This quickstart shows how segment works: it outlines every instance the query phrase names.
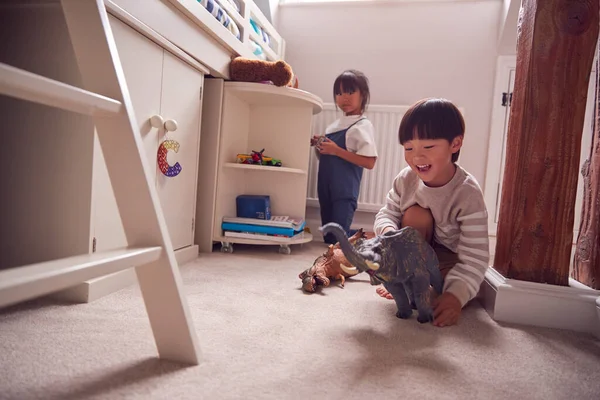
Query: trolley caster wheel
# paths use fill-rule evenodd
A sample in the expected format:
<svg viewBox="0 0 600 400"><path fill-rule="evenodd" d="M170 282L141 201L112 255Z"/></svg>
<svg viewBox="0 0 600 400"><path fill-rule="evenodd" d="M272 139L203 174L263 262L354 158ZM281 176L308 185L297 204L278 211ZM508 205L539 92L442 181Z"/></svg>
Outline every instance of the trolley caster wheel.
<svg viewBox="0 0 600 400"><path fill-rule="evenodd" d="M233 253L233 248L231 244L229 243L221 243L221 252L224 253Z"/></svg>
<svg viewBox="0 0 600 400"><path fill-rule="evenodd" d="M281 245L280 244L279 253L288 255L291 254L291 250L289 246L287 245Z"/></svg>

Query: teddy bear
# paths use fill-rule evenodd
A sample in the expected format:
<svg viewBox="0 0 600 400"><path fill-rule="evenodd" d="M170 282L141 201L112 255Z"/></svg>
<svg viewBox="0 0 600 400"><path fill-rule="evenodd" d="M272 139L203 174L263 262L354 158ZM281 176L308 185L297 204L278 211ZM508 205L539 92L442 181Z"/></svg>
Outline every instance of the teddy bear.
<svg viewBox="0 0 600 400"><path fill-rule="evenodd" d="M285 86L298 88L298 80L294 75L293 71L290 65L283 60L271 61L252 59L241 57L234 57L230 63L230 79L235 81L252 82L265 82L270 81L275 85L280 87Z"/></svg>

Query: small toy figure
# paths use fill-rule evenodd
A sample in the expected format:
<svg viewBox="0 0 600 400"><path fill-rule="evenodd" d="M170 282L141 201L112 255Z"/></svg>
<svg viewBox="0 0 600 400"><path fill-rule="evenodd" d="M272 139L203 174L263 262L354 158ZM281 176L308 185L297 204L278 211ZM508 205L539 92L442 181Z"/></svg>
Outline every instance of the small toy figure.
<svg viewBox="0 0 600 400"><path fill-rule="evenodd" d="M263 156L264 148L259 152L255 152L257 151L252 150L251 158L254 164L257 164L262 165L263 163Z"/></svg>
<svg viewBox="0 0 600 400"><path fill-rule="evenodd" d="M281 160L275 159L271 157L266 156L262 155L265 149L263 149L259 152L252 150L252 153L250 155L246 154L238 154L236 158L237 158L238 163L271 166L281 167L282 165Z"/></svg>
<svg viewBox="0 0 600 400"><path fill-rule="evenodd" d="M341 286L343 289L346 278L356 275L361 272L349 263L341 249L339 242L334 245L329 245L327 250L320 256L315 261L311 267L299 274L299 277L302 281L302 287L305 292L314 293L319 286L327 287L332 280L341 280ZM362 229L359 229L349 240L351 244L355 244L359 241L367 238Z"/></svg>

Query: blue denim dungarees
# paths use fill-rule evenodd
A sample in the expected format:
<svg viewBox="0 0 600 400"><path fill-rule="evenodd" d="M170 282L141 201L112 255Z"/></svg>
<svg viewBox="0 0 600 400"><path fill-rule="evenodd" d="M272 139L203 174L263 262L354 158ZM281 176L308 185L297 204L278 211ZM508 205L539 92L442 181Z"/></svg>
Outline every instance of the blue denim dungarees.
<svg viewBox="0 0 600 400"><path fill-rule="evenodd" d="M363 168L336 156L322 154L320 157L318 175L318 193L322 225L332 222L339 223L345 230L350 236L350 228L357 205ZM342 149L346 150L346 134L349 129L364 118L360 118L346 129L325 135ZM323 238L326 243L333 244L337 242L333 234L328 234Z"/></svg>

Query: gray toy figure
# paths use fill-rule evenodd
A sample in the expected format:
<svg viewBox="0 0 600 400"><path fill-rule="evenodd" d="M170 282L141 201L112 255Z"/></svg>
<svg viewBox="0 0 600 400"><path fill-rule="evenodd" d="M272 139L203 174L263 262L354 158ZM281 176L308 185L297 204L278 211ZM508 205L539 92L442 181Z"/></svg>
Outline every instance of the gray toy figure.
<svg viewBox="0 0 600 400"><path fill-rule="evenodd" d="M329 223L318 229L324 234L331 233L336 237L345 256L349 262L359 270L369 274L372 285L382 284L392 294L398 309L396 316L403 319L411 317L413 307L418 310L418 322L423 323L433 321L433 315L431 293L429 289L430 283L439 295L442 291L443 279L439 270L439 263L434 250L422 237L418 231L411 227L405 227L399 230L389 231L382 235L363 240L354 247L349 243L348 238L344 230L339 224Z"/></svg>

